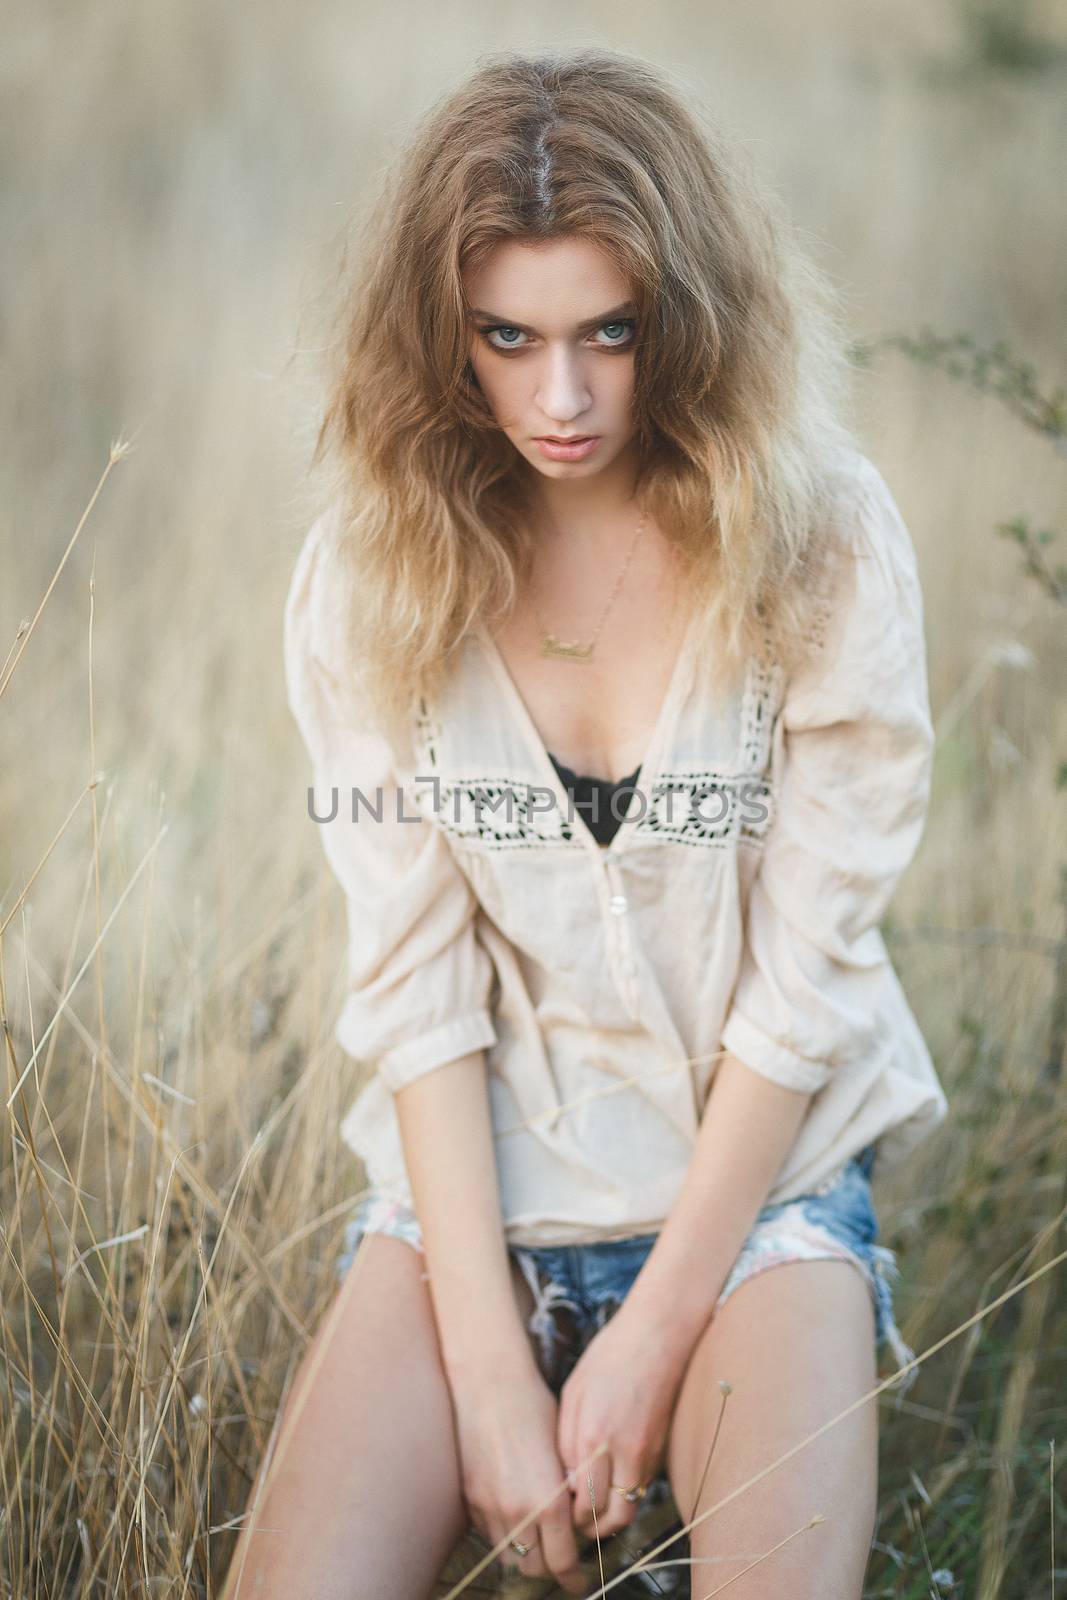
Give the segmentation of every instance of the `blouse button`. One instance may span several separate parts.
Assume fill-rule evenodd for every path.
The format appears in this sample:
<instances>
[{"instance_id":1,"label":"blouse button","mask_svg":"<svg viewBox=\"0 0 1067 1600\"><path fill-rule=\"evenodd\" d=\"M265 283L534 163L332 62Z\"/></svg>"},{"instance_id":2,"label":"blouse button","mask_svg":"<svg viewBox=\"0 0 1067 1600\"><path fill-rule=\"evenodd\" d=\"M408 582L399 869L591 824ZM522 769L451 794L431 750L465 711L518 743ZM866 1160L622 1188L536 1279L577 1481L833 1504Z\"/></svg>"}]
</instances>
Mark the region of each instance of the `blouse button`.
<instances>
[{"instance_id":1,"label":"blouse button","mask_svg":"<svg viewBox=\"0 0 1067 1600\"><path fill-rule=\"evenodd\" d=\"M611 912L615 915L620 916L625 914L628 908L627 898L623 895L613 895L609 901L609 905Z\"/></svg>"}]
</instances>

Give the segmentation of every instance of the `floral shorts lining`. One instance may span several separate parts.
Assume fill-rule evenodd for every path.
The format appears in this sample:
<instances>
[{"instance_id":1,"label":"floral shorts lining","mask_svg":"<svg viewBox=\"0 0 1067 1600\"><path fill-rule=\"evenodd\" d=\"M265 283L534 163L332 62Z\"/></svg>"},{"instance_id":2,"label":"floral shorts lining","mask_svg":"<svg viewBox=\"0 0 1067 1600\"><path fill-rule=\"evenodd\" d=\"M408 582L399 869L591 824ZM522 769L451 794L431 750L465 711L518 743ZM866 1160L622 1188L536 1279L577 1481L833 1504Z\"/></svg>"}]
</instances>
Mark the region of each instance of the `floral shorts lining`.
<instances>
[{"instance_id":1,"label":"floral shorts lining","mask_svg":"<svg viewBox=\"0 0 1067 1600\"><path fill-rule=\"evenodd\" d=\"M878 1223L871 1196L870 1179L876 1148L872 1143L847 1162L810 1193L762 1208L722 1288L715 1309L746 1279L771 1266L795 1260L844 1259L858 1267L869 1287L875 1312L876 1350L887 1344L900 1368L914 1359L914 1352L904 1341L894 1318L891 1287L900 1273L894 1252L876 1243ZM568 1246L509 1247L531 1289L535 1304L527 1327L537 1339L544 1376L557 1395L590 1339L618 1308L659 1235L650 1233ZM415 1213L402 1203L372 1191L352 1209L335 1271L340 1282L352 1264L361 1237L367 1232L383 1232L403 1239L423 1254L422 1234ZM898 1400L919 1374L916 1366L895 1385Z\"/></svg>"}]
</instances>

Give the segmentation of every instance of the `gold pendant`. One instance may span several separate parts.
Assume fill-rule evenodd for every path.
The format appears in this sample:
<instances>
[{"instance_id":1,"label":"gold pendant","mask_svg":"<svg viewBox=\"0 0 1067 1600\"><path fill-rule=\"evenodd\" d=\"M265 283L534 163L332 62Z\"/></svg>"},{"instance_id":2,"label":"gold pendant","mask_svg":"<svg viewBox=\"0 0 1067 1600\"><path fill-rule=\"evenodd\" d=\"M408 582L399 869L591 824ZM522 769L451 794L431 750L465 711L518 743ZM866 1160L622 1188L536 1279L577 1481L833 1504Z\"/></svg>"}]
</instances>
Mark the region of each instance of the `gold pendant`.
<instances>
[{"instance_id":1,"label":"gold pendant","mask_svg":"<svg viewBox=\"0 0 1067 1600\"><path fill-rule=\"evenodd\" d=\"M583 646L576 642L563 641L553 634L543 636L541 655L547 657L556 657L581 663L591 661L593 654L593 644Z\"/></svg>"}]
</instances>

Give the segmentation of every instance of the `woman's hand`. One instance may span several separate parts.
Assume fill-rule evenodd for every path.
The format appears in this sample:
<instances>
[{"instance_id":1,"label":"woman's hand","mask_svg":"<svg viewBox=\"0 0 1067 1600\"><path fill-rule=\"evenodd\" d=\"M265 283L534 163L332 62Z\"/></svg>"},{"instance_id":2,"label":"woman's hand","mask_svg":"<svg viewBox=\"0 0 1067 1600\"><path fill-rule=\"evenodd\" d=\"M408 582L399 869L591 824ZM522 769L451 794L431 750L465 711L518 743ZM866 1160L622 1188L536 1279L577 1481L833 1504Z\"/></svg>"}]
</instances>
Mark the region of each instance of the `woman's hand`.
<instances>
[{"instance_id":1,"label":"woman's hand","mask_svg":"<svg viewBox=\"0 0 1067 1600\"><path fill-rule=\"evenodd\" d=\"M581 1568L564 1468L557 1450L558 1404L530 1353L529 1362L482 1372L468 1383L452 1384L464 1497L474 1525L494 1547L506 1535L535 1547L522 1559L507 1544L497 1559L529 1576L551 1575L566 1591L585 1595L589 1583ZM511 1531L539 1505L545 1505L539 1515L516 1532Z\"/></svg>"},{"instance_id":2,"label":"woman's hand","mask_svg":"<svg viewBox=\"0 0 1067 1600\"><path fill-rule=\"evenodd\" d=\"M626 1488L649 1483L662 1466L671 1415L684 1372L684 1364L665 1354L662 1337L624 1302L588 1344L560 1391L558 1449L571 1483L573 1524L583 1533L605 1537L634 1521L641 1501L627 1501L611 1484ZM599 1444L606 1443L606 1451L585 1465Z\"/></svg>"}]
</instances>

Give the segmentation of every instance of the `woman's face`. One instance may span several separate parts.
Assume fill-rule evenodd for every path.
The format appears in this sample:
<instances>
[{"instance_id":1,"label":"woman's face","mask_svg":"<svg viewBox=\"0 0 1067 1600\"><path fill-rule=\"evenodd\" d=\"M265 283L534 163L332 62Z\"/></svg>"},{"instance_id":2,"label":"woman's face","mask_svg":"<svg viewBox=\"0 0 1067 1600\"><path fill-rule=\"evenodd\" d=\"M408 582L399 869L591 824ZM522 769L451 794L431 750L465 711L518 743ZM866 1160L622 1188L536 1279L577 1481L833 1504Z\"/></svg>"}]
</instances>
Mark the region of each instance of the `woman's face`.
<instances>
[{"instance_id":1,"label":"woman's face","mask_svg":"<svg viewBox=\"0 0 1067 1600\"><path fill-rule=\"evenodd\" d=\"M547 478L590 478L618 459L637 432L632 412L636 323L629 285L611 261L593 244L575 237L543 242L503 241L478 268L463 273L463 286L474 327L469 357L480 387L499 426L526 461ZM594 443L553 450L537 441L545 436L575 440L592 438Z\"/></svg>"}]
</instances>

